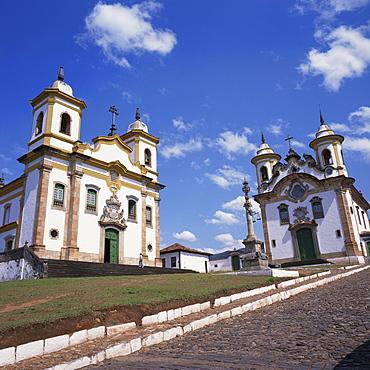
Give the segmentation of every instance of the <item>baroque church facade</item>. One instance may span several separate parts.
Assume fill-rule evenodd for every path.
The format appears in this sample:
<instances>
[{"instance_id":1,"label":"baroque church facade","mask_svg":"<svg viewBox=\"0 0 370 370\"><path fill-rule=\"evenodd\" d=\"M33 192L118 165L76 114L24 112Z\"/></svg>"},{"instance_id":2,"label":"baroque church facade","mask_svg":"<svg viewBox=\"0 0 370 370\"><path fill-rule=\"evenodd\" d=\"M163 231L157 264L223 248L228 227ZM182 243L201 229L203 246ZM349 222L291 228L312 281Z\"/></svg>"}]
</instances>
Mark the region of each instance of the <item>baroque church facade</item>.
<instances>
[{"instance_id":1,"label":"baroque church facade","mask_svg":"<svg viewBox=\"0 0 370 370\"><path fill-rule=\"evenodd\" d=\"M354 185L355 180L348 175L342 151L343 136L335 134L325 123L320 112L320 125L314 139L309 144L315 155L303 154L303 158L290 147L284 163L280 162L281 156L272 150L262 137L262 143L251 163L255 164L258 183L258 193L254 198L260 204L266 253L271 263L281 263L322 259L337 263L363 263L368 260L370 248L368 239L370 228L367 211L370 209L370 205Z\"/></svg>"},{"instance_id":2,"label":"baroque church facade","mask_svg":"<svg viewBox=\"0 0 370 370\"><path fill-rule=\"evenodd\" d=\"M136 110L136 120L128 126L127 132L122 135L117 134L114 119L117 113L114 106L109 110L112 114L112 126L109 134L92 138L92 144L80 142L81 120L85 102L74 97L72 88L64 82L64 73L61 67L58 79L30 102L33 108L32 130L27 153L17 160L24 165L24 172L22 176L8 184L0 184L0 252L28 245L39 257L44 258L127 264L137 264L141 253L145 266L162 266L160 255L160 225L159 214L160 192L165 186L158 182L157 161L157 146L160 140L149 133L148 128L140 119L140 111Z\"/></svg>"}]
</instances>

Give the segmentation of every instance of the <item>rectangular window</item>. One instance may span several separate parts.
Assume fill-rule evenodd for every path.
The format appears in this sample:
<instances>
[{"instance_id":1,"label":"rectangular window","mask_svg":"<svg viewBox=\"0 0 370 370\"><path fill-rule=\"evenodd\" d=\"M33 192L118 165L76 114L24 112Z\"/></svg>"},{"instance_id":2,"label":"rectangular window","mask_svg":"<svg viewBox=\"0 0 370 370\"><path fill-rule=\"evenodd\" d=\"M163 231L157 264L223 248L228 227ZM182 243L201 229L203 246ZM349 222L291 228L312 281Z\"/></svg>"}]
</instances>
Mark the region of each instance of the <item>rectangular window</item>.
<instances>
[{"instance_id":1,"label":"rectangular window","mask_svg":"<svg viewBox=\"0 0 370 370\"><path fill-rule=\"evenodd\" d=\"M152 225L152 209L150 207L146 207L146 225Z\"/></svg>"},{"instance_id":2,"label":"rectangular window","mask_svg":"<svg viewBox=\"0 0 370 370\"><path fill-rule=\"evenodd\" d=\"M92 189L88 189L87 192L86 210L94 212L96 211L96 205L97 193L96 191Z\"/></svg>"},{"instance_id":3,"label":"rectangular window","mask_svg":"<svg viewBox=\"0 0 370 370\"><path fill-rule=\"evenodd\" d=\"M65 189L64 185L60 184L56 184L54 190L54 200L53 205L57 207L63 207L64 203L64 189Z\"/></svg>"},{"instance_id":4,"label":"rectangular window","mask_svg":"<svg viewBox=\"0 0 370 370\"><path fill-rule=\"evenodd\" d=\"M324 216L323 209L321 201L317 201L312 203L313 215L315 219L319 218L323 218Z\"/></svg>"},{"instance_id":5,"label":"rectangular window","mask_svg":"<svg viewBox=\"0 0 370 370\"><path fill-rule=\"evenodd\" d=\"M136 220L136 201L132 200L129 200L128 205L128 219L131 220Z\"/></svg>"},{"instance_id":6,"label":"rectangular window","mask_svg":"<svg viewBox=\"0 0 370 370\"><path fill-rule=\"evenodd\" d=\"M177 267L176 266L176 257L171 257L171 268Z\"/></svg>"},{"instance_id":7,"label":"rectangular window","mask_svg":"<svg viewBox=\"0 0 370 370\"><path fill-rule=\"evenodd\" d=\"M8 224L10 221L10 216L11 204L8 204L4 206L3 224L4 225Z\"/></svg>"},{"instance_id":8,"label":"rectangular window","mask_svg":"<svg viewBox=\"0 0 370 370\"><path fill-rule=\"evenodd\" d=\"M272 242L272 247L276 247L276 240L273 239Z\"/></svg>"},{"instance_id":9,"label":"rectangular window","mask_svg":"<svg viewBox=\"0 0 370 370\"><path fill-rule=\"evenodd\" d=\"M164 257L162 260L162 267L165 268L166 266L166 261Z\"/></svg>"}]
</instances>

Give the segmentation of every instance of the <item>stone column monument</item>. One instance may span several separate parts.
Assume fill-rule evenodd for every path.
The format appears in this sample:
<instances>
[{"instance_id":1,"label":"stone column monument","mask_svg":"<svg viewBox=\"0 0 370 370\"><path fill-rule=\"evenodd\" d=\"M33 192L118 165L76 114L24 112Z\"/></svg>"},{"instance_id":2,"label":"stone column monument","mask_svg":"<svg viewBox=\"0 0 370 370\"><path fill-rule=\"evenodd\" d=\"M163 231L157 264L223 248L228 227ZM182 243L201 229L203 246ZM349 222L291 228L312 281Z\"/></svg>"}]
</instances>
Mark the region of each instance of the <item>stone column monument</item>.
<instances>
[{"instance_id":1,"label":"stone column monument","mask_svg":"<svg viewBox=\"0 0 370 370\"><path fill-rule=\"evenodd\" d=\"M246 210L246 214L248 233L247 237L242 241L245 246L245 254L241 255L242 265L241 271L250 271L271 270L268 266L268 257L262 250L262 246L263 242L256 236L254 232L253 219L253 214L251 201L249 197L250 186L249 188L248 183L244 178L242 190L245 195L245 201L244 206Z\"/></svg>"}]
</instances>

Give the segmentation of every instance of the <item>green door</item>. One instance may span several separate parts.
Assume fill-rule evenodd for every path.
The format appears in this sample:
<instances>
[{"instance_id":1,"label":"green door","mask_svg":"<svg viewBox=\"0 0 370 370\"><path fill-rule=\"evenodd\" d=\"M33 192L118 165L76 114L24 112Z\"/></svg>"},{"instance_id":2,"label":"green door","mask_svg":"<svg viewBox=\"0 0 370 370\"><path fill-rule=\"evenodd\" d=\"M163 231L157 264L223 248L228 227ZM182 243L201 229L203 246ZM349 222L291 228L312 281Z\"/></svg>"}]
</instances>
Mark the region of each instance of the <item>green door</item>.
<instances>
[{"instance_id":1,"label":"green door","mask_svg":"<svg viewBox=\"0 0 370 370\"><path fill-rule=\"evenodd\" d=\"M113 229L107 229L105 232L105 245L104 262L109 263L118 263L118 231L117 231Z\"/></svg>"},{"instance_id":2,"label":"green door","mask_svg":"<svg viewBox=\"0 0 370 370\"><path fill-rule=\"evenodd\" d=\"M239 270L240 270L240 260L238 255L234 255L233 257L232 255L232 267L234 271Z\"/></svg>"},{"instance_id":3,"label":"green door","mask_svg":"<svg viewBox=\"0 0 370 370\"><path fill-rule=\"evenodd\" d=\"M316 259L316 257L313 240L312 233L311 229L307 228L304 228L297 231L297 237L300 255L300 257L302 261L307 260L312 260Z\"/></svg>"}]
</instances>

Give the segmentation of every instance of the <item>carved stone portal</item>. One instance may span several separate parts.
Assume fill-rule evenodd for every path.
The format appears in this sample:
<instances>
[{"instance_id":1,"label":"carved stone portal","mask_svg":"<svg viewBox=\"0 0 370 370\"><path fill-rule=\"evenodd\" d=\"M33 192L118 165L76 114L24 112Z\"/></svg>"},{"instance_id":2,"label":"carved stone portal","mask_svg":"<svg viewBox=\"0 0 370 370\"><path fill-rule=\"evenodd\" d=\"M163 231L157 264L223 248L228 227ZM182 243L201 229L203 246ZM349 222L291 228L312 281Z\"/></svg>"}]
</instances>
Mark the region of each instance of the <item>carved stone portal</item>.
<instances>
[{"instance_id":1,"label":"carved stone portal","mask_svg":"<svg viewBox=\"0 0 370 370\"><path fill-rule=\"evenodd\" d=\"M101 215L99 223L103 225L112 224L116 225L120 228L125 228L127 227L125 218L123 218L124 212L123 210L120 211L121 206L121 202L119 201L117 196L116 194L112 194L110 198L106 200L106 206L104 206L103 210L103 214Z\"/></svg>"}]
</instances>

